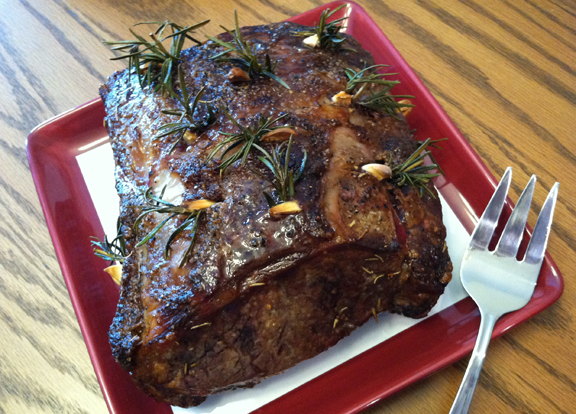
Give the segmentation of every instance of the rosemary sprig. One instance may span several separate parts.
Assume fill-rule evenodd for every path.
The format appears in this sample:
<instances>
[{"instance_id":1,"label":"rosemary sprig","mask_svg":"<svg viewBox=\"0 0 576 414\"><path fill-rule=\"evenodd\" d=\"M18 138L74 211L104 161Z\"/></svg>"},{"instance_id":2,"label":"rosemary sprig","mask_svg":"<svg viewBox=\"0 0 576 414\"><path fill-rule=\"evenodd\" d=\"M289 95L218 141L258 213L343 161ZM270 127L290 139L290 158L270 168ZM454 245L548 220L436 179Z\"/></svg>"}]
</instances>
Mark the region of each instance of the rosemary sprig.
<instances>
[{"instance_id":1,"label":"rosemary sprig","mask_svg":"<svg viewBox=\"0 0 576 414\"><path fill-rule=\"evenodd\" d=\"M135 230L146 215L155 213L164 214L169 214L135 246L138 247L142 246L156 235L169 221L177 216L185 216L184 221L172 232L167 241L164 251L164 258L167 259L169 255L170 247L178 235L188 228L190 224L194 223L191 230L191 241L179 264L180 268L185 263L190 253L195 240L198 224L202 216L202 209L191 209L184 206L177 206L162 199L166 188L165 186L158 197L152 194L152 188L148 188L145 193L146 205L142 206L142 212L137 218L134 223Z\"/></svg>"},{"instance_id":2,"label":"rosemary sprig","mask_svg":"<svg viewBox=\"0 0 576 414\"><path fill-rule=\"evenodd\" d=\"M351 95L357 86L362 85L352 96L352 101L367 108L387 113L398 119L397 112L402 108L415 107L411 104L402 102L397 102L395 98L414 98L414 96L408 95L391 95L390 92L392 88L401 82L396 80L388 80L384 79L385 76L394 75L398 73L388 73L382 74L375 71L377 68L386 67L389 65L380 64L367 67L359 71L349 68L344 69L348 79L345 92ZM370 90L370 96L362 100L358 100L369 85L381 85L384 87L375 93Z\"/></svg>"},{"instance_id":3,"label":"rosemary sprig","mask_svg":"<svg viewBox=\"0 0 576 414\"><path fill-rule=\"evenodd\" d=\"M125 240L121 232L121 225L120 218L118 218L117 225L117 236L110 242L105 234L104 240L100 241L97 237L92 236L91 244L95 255L106 260L110 260L112 265L115 260L122 263L127 256Z\"/></svg>"},{"instance_id":4,"label":"rosemary sprig","mask_svg":"<svg viewBox=\"0 0 576 414\"><path fill-rule=\"evenodd\" d=\"M275 71L277 64L276 60L273 64L268 54L265 55L265 61L264 66L259 62L252 47L248 42L244 40L241 34L237 13L235 9L234 13L235 29L233 32L223 26L221 26L232 38L232 42L225 42L217 38L208 36L208 38L220 46L224 47L226 50L211 57L211 59L220 62L229 62L239 66L245 69L250 77L256 74L260 74L268 77L276 81L289 90L290 88L282 79L275 75ZM225 56L232 52L236 55L233 57Z\"/></svg>"},{"instance_id":5,"label":"rosemary sprig","mask_svg":"<svg viewBox=\"0 0 576 414\"><path fill-rule=\"evenodd\" d=\"M282 202L287 202L290 198L294 196L294 184L301 176L307 160L307 154L305 150L301 164L296 172L290 170L289 166L293 139L292 134L287 142L285 141L275 147L271 154L255 143L255 147L265 155L257 157L265 166L269 168L276 178L272 183L276 191L278 199ZM270 207L274 207L277 203L275 199L268 193L264 191L264 195L269 203Z\"/></svg>"},{"instance_id":6,"label":"rosemary sprig","mask_svg":"<svg viewBox=\"0 0 576 414\"><path fill-rule=\"evenodd\" d=\"M421 197L423 193L423 189L427 190L434 198L434 195L426 185L430 179L443 174L443 171L427 148L432 147L441 148L436 144L447 139L432 140L428 138L420 144L416 150L402 163L392 167L392 182L398 186L409 185L419 190ZM424 160L428 155L432 163L428 165L424 165ZM432 170L438 170L438 173L431 173Z\"/></svg>"},{"instance_id":7,"label":"rosemary sprig","mask_svg":"<svg viewBox=\"0 0 576 414\"><path fill-rule=\"evenodd\" d=\"M191 26L184 27L170 21L160 22L149 21L136 24L133 26L153 24L157 24L158 28L150 36L151 40L147 40L130 29L135 39L120 41L103 41L104 44L112 46L112 50L124 53L123 55L112 58L111 60L128 59L129 74L136 73L141 87L150 86L158 80L155 90L165 91L165 86L171 87L173 72L179 60L186 38L198 44L202 43L190 35L193 31L207 24L209 19ZM171 38L171 43L168 49L162 43ZM170 30L170 34L164 36L164 31Z\"/></svg>"},{"instance_id":8,"label":"rosemary sprig","mask_svg":"<svg viewBox=\"0 0 576 414\"><path fill-rule=\"evenodd\" d=\"M264 135L274 130L287 127L283 125L279 126L273 126L286 116L287 114L282 115L274 119L264 117L260 117L258 121L250 126L244 127L237 122L224 108L223 111L228 118L240 131L236 133L229 133L221 132L219 133L228 137L218 144L210 153L205 161L206 163L213 159L221 151L220 158L223 160L218 168L223 171L240 159L242 164L244 164L253 146L261 141ZM224 158L228 153L238 147L237 151L224 160Z\"/></svg>"},{"instance_id":9,"label":"rosemary sprig","mask_svg":"<svg viewBox=\"0 0 576 414\"><path fill-rule=\"evenodd\" d=\"M356 102L357 104L367 108L387 113L398 119L397 115L399 108L410 107L415 107L412 104L400 103L395 100L397 98L410 98L414 99L416 97L409 95L392 95L389 93L394 85L388 85L376 93L371 92L371 95L365 99Z\"/></svg>"},{"instance_id":10,"label":"rosemary sprig","mask_svg":"<svg viewBox=\"0 0 576 414\"><path fill-rule=\"evenodd\" d=\"M317 24L315 22L314 31L299 32L295 32L294 35L307 37L312 36L317 36L318 42L318 47L328 50L341 50L356 51L353 49L341 49L346 39L340 33L342 26L340 23L347 19L347 16L334 20L331 22L327 23L327 21L330 17L341 9L347 5L344 4L331 11L327 9L323 11Z\"/></svg>"},{"instance_id":11,"label":"rosemary sprig","mask_svg":"<svg viewBox=\"0 0 576 414\"><path fill-rule=\"evenodd\" d=\"M345 91L346 93L351 94L357 86L362 85L354 96L354 100L363 92L365 87L369 84L383 85L391 87L400 83L400 81L393 81L384 79L385 76L397 75L399 73L384 73L384 74L376 72L377 68L386 67L390 65L381 64L369 66L359 71L349 68L344 69L348 79Z\"/></svg>"},{"instance_id":12,"label":"rosemary sprig","mask_svg":"<svg viewBox=\"0 0 576 414\"><path fill-rule=\"evenodd\" d=\"M206 87L202 87L193 98L189 93L186 86L183 70L179 64L178 69L178 74L182 97L169 86L167 88L172 97L177 100L183 109L179 110L162 110L162 113L179 117L178 121L165 124L158 129L158 133L152 141L172 135L178 137L169 150L170 155L176 146L184 137L186 132L193 129L200 131L204 130L214 123L216 119L214 111L210 103L206 103L207 115L199 121L196 121L194 115L204 93Z\"/></svg>"}]
</instances>

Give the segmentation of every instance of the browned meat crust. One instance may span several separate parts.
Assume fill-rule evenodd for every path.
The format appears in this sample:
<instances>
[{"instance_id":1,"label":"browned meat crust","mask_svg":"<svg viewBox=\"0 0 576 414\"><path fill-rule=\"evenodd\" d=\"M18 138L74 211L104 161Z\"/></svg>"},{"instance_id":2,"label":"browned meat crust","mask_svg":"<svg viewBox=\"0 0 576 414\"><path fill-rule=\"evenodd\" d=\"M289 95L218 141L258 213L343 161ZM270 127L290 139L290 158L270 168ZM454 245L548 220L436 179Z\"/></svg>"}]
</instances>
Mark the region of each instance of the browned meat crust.
<instances>
[{"instance_id":1,"label":"browned meat crust","mask_svg":"<svg viewBox=\"0 0 576 414\"><path fill-rule=\"evenodd\" d=\"M222 138L217 132L235 130L220 110L217 122L190 146L182 142L170 156L171 138L151 141L161 125L174 119L160 110L177 106L174 100L140 88L126 71L116 72L100 90L107 110L106 122L117 164L117 188L121 198L121 220L129 251L133 251L136 243L159 222L151 215L136 230L132 227L143 203L143 193L150 185L158 190L164 182L181 183L184 200L209 199L217 202L201 221L190 261L181 269L176 266L191 236L184 231L166 261L162 256L167 232L178 224L177 219L125 261L118 309L109 334L114 356L144 391L160 400L181 406L197 405L209 394L237 387L249 387L329 348L377 312L388 311L420 318L428 313L450 279L452 267L445 245L445 233L439 201L426 193L421 197L410 187L390 188L358 170L358 166L380 160L402 161L417 147L407 124L388 115L333 106L328 99L345 87L344 67L361 68L374 63L370 54L351 38L347 44L358 52L330 52L302 47L302 38L292 35L303 27L292 23L242 28L243 36L279 62L276 74L290 85L291 91L267 77L233 85L225 78L232 66L210 60L216 49L211 43L185 50L182 57L187 87L193 95L205 85L204 99L224 107L245 126L262 115L272 117L286 112L285 122L297 130L293 150L297 166L305 149L309 156L302 179L297 183L295 196L304 211L279 220L271 220L263 193L271 185L261 177L270 174L251 156L245 166L233 165L221 178L214 164L204 164L207 155Z\"/></svg>"}]
</instances>

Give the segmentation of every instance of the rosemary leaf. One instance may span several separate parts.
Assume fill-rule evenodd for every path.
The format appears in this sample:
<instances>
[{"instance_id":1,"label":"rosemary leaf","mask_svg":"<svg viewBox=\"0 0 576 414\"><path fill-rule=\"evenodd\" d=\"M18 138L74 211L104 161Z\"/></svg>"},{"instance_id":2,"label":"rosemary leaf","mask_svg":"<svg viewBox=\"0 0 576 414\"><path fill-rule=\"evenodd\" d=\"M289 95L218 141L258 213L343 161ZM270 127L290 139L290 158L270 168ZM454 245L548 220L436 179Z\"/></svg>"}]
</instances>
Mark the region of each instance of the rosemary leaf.
<instances>
[{"instance_id":1,"label":"rosemary leaf","mask_svg":"<svg viewBox=\"0 0 576 414\"><path fill-rule=\"evenodd\" d=\"M117 219L117 235L110 243L106 235L102 241L92 235L91 243L95 255L106 260L110 260L112 265L115 260L121 263L128 257L126 250L126 243L121 231L121 225L120 218Z\"/></svg>"},{"instance_id":2,"label":"rosemary leaf","mask_svg":"<svg viewBox=\"0 0 576 414\"><path fill-rule=\"evenodd\" d=\"M153 24L157 24L158 28L150 36L151 40L147 40L130 29L131 34L136 38L132 40L114 41L103 41L107 45L112 46L112 50L125 53L110 60L128 59L129 75L136 74L141 88L152 86L156 82L155 90L166 91L166 87L172 87L172 78L175 66L179 61L185 40L189 39L200 45L198 40L190 36L195 30L207 24L208 20L196 24L184 27L172 22L143 22L135 24L134 26ZM169 39L171 43L169 50L162 43ZM169 35L163 36L166 29L172 31Z\"/></svg>"},{"instance_id":3,"label":"rosemary leaf","mask_svg":"<svg viewBox=\"0 0 576 414\"><path fill-rule=\"evenodd\" d=\"M196 216L195 219L193 227L191 230L191 239L187 249L182 257L178 267L182 267L187 261L196 237L198 225L200 221L202 215L202 211L200 210Z\"/></svg>"},{"instance_id":4,"label":"rosemary leaf","mask_svg":"<svg viewBox=\"0 0 576 414\"><path fill-rule=\"evenodd\" d=\"M432 141L429 137L420 144L416 150L402 163L392 167L392 175L391 179L394 184L400 186L409 185L419 190L420 196L422 196L424 190L428 191L431 195L435 197L426 184L433 178L442 175L443 171L427 148L431 146L441 148L436 144L447 139L447 138ZM425 166L424 161L427 156L430 157L431 164ZM430 172L436 170L439 172Z\"/></svg>"},{"instance_id":5,"label":"rosemary leaf","mask_svg":"<svg viewBox=\"0 0 576 414\"><path fill-rule=\"evenodd\" d=\"M305 166L307 158L307 154L305 150L303 152L303 159L296 175L289 167L293 140L292 134L287 142L285 141L275 147L271 153L256 144L253 145L264 155L257 158L274 174L274 181L271 182L276 191L277 197L281 202L288 202L294 195L294 184L300 177ZM264 195L269 203L270 207L274 207L277 203L271 195L265 192Z\"/></svg>"},{"instance_id":6,"label":"rosemary leaf","mask_svg":"<svg viewBox=\"0 0 576 414\"><path fill-rule=\"evenodd\" d=\"M208 36L208 38L220 46L227 49L211 57L213 61L231 63L240 67L247 71L248 75L252 77L255 75L264 75L276 81L286 88L290 89L289 85L275 74L275 70L277 65L277 61L273 63L267 53L265 56L265 64L263 65L259 62L251 45L243 38L240 30L238 16L236 10L234 12L235 27L234 32L222 26L221 27L232 37L232 41L228 42L223 41L217 38ZM233 57L227 56L231 53L234 53Z\"/></svg>"},{"instance_id":7,"label":"rosemary leaf","mask_svg":"<svg viewBox=\"0 0 576 414\"><path fill-rule=\"evenodd\" d=\"M180 233L181 233L190 225L193 220L197 220L199 216L195 216L191 215L191 216L184 220L184 222L179 226L176 229L169 237L165 247L164 254L164 258L167 259L169 255L170 246Z\"/></svg>"},{"instance_id":8,"label":"rosemary leaf","mask_svg":"<svg viewBox=\"0 0 576 414\"><path fill-rule=\"evenodd\" d=\"M163 187L160 196L155 196L152 192L152 188L148 188L145 193L146 204L141 206L142 212L137 218L134 223L134 228L137 229L143 218L150 214L156 213L161 214L169 214L135 246L140 247L150 240L171 220L178 216L184 216L184 220L170 235L164 248L164 258L167 259L169 255L171 246L177 237L188 228L190 224L194 221L193 227L191 231L192 235L191 241L179 265L180 268L184 263L192 248L195 238L197 228L203 209L192 209L182 206L177 206L164 200L163 197L166 187Z\"/></svg>"},{"instance_id":9,"label":"rosemary leaf","mask_svg":"<svg viewBox=\"0 0 576 414\"><path fill-rule=\"evenodd\" d=\"M178 121L165 124L160 127L157 134L152 139L153 141L173 135L177 138L169 150L169 155L173 151L177 144L181 141L188 130L194 130L201 132L208 128L216 119L213 108L210 103L206 103L206 110L207 114L202 118L198 120L196 115L196 111L203 95L205 91L205 87L201 88L196 95L192 98L186 86L184 73L182 68L179 64L178 69L178 75L181 92L182 97L169 86L166 87L171 96L177 101L182 109L172 109L162 110L162 113L179 117Z\"/></svg>"},{"instance_id":10,"label":"rosemary leaf","mask_svg":"<svg viewBox=\"0 0 576 414\"><path fill-rule=\"evenodd\" d=\"M356 101L357 104L367 108L386 113L398 119L398 109L406 107L415 107L412 104L400 103L395 100L397 98L410 98L414 99L416 97L409 95L391 95L389 92L393 85L390 85L376 93L371 92L370 96L360 101Z\"/></svg>"},{"instance_id":11,"label":"rosemary leaf","mask_svg":"<svg viewBox=\"0 0 576 414\"><path fill-rule=\"evenodd\" d=\"M217 144L215 148L210 152L205 162L209 162L219 153L222 161L218 168L223 171L240 159L243 165L244 164L253 146L261 141L262 137L273 130L286 127L285 125L273 126L286 116L287 114L282 115L274 119L264 117L260 117L258 121L250 126L244 127L237 122L227 111L223 109L224 113L227 117L240 131L236 133L227 133L221 132L219 133L228 137ZM227 157L225 156L234 149L238 150L231 155Z\"/></svg>"},{"instance_id":12,"label":"rosemary leaf","mask_svg":"<svg viewBox=\"0 0 576 414\"><path fill-rule=\"evenodd\" d=\"M356 51L353 49L341 49L346 39L339 33L342 28L341 23L349 17L344 17L336 19L331 22L327 23L328 19L337 12L347 5L344 4L331 11L327 9L323 11L317 24L315 22L314 31L296 32L293 35L306 37L317 36L318 42L318 47L327 50L341 50Z\"/></svg>"},{"instance_id":13,"label":"rosemary leaf","mask_svg":"<svg viewBox=\"0 0 576 414\"><path fill-rule=\"evenodd\" d=\"M397 75L397 73L378 73L377 69L389 66L384 64L370 66L358 71L351 68L346 68L345 72L348 78L348 82L344 91L348 94L353 94L351 100L357 104L366 108L386 113L400 120L397 116L400 108L406 108L415 106L409 103L397 102L395 98L414 98L414 96L408 95L394 95L390 94L391 89L401 81L384 79L385 76ZM375 92L370 89L373 85L377 85L381 88ZM370 91L370 95L366 97L366 90Z\"/></svg>"},{"instance_id":14,"label":"rosemary leaf","mask_svg":"<svg viewBox=\"0 0 576 414\"><path fill-rule=\"evenodd\" d=\"M174 217L176 216L176 213L170 215L170 216L166 218L160 223L149 233L134 247L139 247L146 243L147 242L152 238L164 227L166 223Z\"/></svg>"},{"instance_id":15,"label":"rosemary leaf","mask_svg":"<svg viewBox=\"0 0 576 414\"><path fill-rule=\"evenodd\" d=\"M361 84L376 84L380 85L393 86L400 83L399 81L392 81L383 79L386 76L396 75L399 73L384 73L384 74L376 72L377 68L388 67L388 65L382 64L369 66L359 71L346 67L345 72L349 80L348 81L346 87L345 92L351 94L356 87Z\"/></svg>"}]
</instances>

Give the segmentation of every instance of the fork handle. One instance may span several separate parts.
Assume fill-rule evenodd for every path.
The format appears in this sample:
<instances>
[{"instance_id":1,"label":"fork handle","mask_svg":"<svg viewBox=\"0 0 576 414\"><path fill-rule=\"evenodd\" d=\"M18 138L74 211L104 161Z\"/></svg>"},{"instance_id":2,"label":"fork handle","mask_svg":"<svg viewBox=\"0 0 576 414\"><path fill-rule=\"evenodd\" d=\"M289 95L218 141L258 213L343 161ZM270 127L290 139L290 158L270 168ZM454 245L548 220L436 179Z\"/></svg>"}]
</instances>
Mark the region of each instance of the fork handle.
<instances>
[{"instance_id":1,"label":"fork handle","mask_svg":"<svg viewBox=\"0 0 576 414\"><path fill-rule=\"evenodd\" d=\"M486 353L497 318L495 315L488 313L486 314L481 314L481 322L478 336L466 371L459 389L449 414L464 414L468 413L481 371L485 359Z\"/></svg>"}]
</instances>

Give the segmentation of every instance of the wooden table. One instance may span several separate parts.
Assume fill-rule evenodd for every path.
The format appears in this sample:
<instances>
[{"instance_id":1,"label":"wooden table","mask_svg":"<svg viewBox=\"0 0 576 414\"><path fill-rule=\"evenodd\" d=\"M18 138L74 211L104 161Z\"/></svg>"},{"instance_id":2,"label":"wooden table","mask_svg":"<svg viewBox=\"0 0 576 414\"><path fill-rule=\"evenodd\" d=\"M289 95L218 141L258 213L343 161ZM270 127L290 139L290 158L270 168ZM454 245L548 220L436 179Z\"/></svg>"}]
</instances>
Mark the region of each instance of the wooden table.
<instances>
[{"instance_id":1,"label":"wooden table","mask_svg":"<svg viewBox=\"0 0 576 414\"><path fill-rule=\"evenodd\" d=\"M573 413L576 409L576 361L574 348L576 328L576 250L574 195L576 191L576 3L570 0L469 0L451 1L429 0L360 0L360 4L368 11L423 80L495 175L499 177L507 166L514 166L513 201L533 172L539 176L534 205L535 212L556 179L562 182L549 249L565 278L565 292L559 301L547 310L492 343L472 408L472 413ZM124 64L107 60L113 56L100 40L126 38L130 24L145 20L199 21L206 19L231 27L233 8L240 9L242 24L251 25L279 21L320 5L322 1L178 1L56 0L52 1L6 0L0 3L0 125L0 207L0 413L106 413L106 409L55 255L29 170L25 150L25 139L31 128L46 119L96 97L99 84ZM367 410L371 413L447 413L460 383L468 359L462 360ZM216 34L217 24L210 24L203 33ZM536 214L529 216L533 226Z\"/></svg>"}]
</instances>

